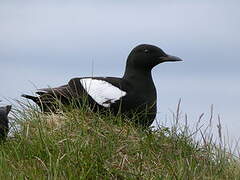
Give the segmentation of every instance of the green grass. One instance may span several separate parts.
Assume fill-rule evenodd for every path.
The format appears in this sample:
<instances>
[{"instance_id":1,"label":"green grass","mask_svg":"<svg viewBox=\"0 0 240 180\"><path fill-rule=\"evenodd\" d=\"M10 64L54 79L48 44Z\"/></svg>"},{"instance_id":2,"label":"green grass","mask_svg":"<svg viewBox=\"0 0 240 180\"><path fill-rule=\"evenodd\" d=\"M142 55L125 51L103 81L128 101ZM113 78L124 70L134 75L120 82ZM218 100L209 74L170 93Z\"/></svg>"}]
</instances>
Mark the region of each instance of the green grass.
<instances>
[{"instance_id":1,"label":"green grass","mask_svg":"<svg viewBox=\"0 0 240 180\"><path fill-rule=\"evenodd\" d=\"M223 147L219 148L212 142L207 142L203 134L202 140L205 140L203 144L193 138L195 133L190 131L186 126L183 128L178 127L177 123L170 128L162 127L157 130L144 130L128 122L119 116L115 117L111 115L101 115L84 108L76 110L70 108L65 113L61 112L57 115L51 114L45 115L39 112L33 107L24 104L21 108L16 109L13 115L20 129L15 131L12 138L8 138L6 142L0 145L0 179L239 179L240 175L240 165L238 159L226 152ZM179 107L175 117L175 121L179 121Z\"/></svg>"}]
</instances>

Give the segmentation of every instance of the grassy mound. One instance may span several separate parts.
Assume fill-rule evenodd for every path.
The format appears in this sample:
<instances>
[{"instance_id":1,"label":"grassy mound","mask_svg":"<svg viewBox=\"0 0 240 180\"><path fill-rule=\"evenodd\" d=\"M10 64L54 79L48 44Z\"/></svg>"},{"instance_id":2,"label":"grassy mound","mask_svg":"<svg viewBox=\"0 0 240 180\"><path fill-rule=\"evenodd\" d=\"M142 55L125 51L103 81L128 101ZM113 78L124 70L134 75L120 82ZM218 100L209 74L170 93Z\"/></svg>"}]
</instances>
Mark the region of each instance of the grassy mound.
<instances>
[{"instance_id":1,"label":"grassy mound","mask_svg":"<svg viewBox=\"0 0 240 180\"><path fill-rule=\"evenodd\" d=\"M20 130L16 131L13 138L8 138L7 142L0 145L0 179L238 179L240 176L240 166L238 161L232 156L230 156L222 149L217 148L214 144L208 143L201 145L193 139L190 131L176 131L176 128L161 128L157 130L144 130L129 123L124 121L122 117L116 117L109 115L101 115L84 108L77 110L71 109L63 113L45 115L30 106L17 111L13 114L18 123Z\"/></svg>"}]
</instances>

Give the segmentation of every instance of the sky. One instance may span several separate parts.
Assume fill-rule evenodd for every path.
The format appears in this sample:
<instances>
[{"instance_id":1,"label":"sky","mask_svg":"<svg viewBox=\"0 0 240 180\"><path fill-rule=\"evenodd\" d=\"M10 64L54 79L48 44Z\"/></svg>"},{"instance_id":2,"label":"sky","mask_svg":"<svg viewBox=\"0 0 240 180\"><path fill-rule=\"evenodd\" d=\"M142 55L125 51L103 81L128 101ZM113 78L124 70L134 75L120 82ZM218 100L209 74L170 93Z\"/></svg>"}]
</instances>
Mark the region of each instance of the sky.
<instances>
[{"instance_id":1,"label":"sky","mask_svg":"<svg viewBox=\"0 0 240 180\"><path fill-rule=\"evenodd\" d=\"M8 104L10 99L17 99L21 100L20 95L24 93L32 93L38 88L59 86L65 84L73 77L92 76L114 76L121 77L124 71L126 59L131 49L140 44L153 44L163 49L166 53L180 57L184 62L162 64L154 68L153 75L158 94L158 121L168 124L171 118L171 112L175 110L179 99L181 99L181 112L188 115L188 121L192 124L196 123L201 113L205 113L203 123L208 123L210 115L210 108L213 103L214 110L214 126L216 126L218 114L225 132L232 140L240 137L239 131L240 125L240 69L240 57L239 53L240 41L240 13L239 8L240 2L236 0L214 0L210 1L204 0L198 2L187 0L170 0L166 1L162 0L142 1L143 0L121 1L108 0L100 2L96 0L84 1L71 0L67 1L60 0L44 1L25 0L21 1L13 0L9 1L3 0L0 4L0 93L1 105Z\"/></svg>"}]
</instances>

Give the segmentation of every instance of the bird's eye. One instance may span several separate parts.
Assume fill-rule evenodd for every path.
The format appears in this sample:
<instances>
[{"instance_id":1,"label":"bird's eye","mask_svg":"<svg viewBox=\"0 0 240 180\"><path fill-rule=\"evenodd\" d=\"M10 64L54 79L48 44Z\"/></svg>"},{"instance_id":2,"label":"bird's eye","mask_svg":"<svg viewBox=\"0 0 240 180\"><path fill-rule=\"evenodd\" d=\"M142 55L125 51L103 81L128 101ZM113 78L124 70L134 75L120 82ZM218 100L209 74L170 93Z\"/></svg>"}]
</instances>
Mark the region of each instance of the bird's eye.
<instances>
[{"instance_id":1,"label":"bird's eye","mask_svg":"<svg viewBox=\"0 0 240 180\"><path fill-rule=\"evenodd\" d=\"M144 49L145 54L146 53L149 53L149 50L148 49Z\"/></svg>"}]
</instances>

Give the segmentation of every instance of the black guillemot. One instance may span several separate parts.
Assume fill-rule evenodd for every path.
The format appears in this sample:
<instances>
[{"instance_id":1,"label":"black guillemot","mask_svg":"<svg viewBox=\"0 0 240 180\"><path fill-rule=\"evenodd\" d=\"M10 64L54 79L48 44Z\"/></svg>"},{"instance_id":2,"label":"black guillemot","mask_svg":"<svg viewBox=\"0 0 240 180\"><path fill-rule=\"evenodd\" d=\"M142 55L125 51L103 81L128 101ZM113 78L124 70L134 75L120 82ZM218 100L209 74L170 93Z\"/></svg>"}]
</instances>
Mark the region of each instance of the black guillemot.
<instances>
[{"instance_id":1,"label":"black guillemot","mask_svg":"<svg viewBox=\"0 0 240 180\"><path fill-rule=\"evenodd\" d=\"M36 92L39 96L21 95L24 97L32 100L45 112L56 111L55 105L56 103L56 99L60 101L63 105L69 105L72 100L77 100L80 102L86 99L89 105L95 111L107 109L114 114L120 113L125 115L130 119L143 126L150 126L156 117L157 107L157 95L155 86L152 78L151 71L153 67L161 63L169 61L171 62L178 61L182 61L180 58L166 54L163 50L155 46L146 44L142 44L134 48L130 53L127 59L125 72L122 78L112 77L88 77L74 78L69 81L68 84L55 88L51 88L41 89Z\"/></svg>"}]
</instances>

